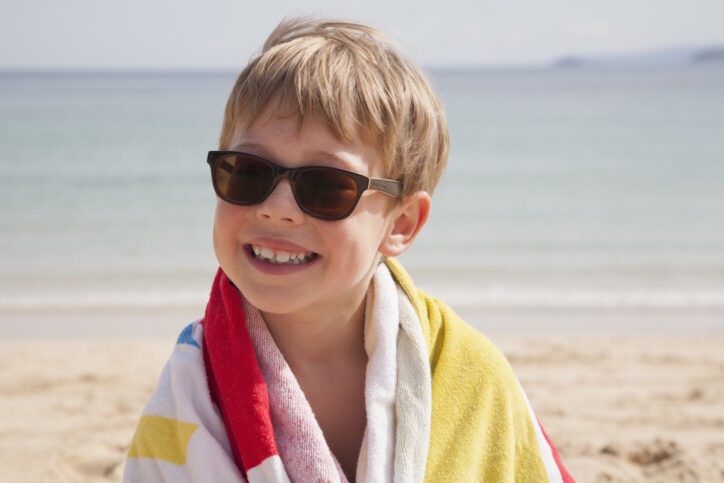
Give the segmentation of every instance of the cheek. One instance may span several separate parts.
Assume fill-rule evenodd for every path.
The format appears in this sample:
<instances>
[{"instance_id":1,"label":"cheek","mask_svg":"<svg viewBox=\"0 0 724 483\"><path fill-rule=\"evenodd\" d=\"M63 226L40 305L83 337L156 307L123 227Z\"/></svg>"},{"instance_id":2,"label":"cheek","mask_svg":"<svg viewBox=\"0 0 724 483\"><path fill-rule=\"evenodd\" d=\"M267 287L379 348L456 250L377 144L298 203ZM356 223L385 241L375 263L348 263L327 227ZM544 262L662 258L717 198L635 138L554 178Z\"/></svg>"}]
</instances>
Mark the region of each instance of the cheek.
<instances>
[{"instance_id":1,"label":"cheek","mask_svg":"<svg viewBox=\"0 0 724 483\"><path fill-rule=\"evenodd\" d=\"M216 247L223 237L223 230L226 225L225 220L224 209L221 201L217 201L217 206L215 211L213 227L213 232L214 244Z\"/></svg>"},{"instance_id":2,"label":"cheek","mask_svg":"<svg viewBox=\"0 0 724 483\"><path fill-rule=\"evenodd\" d=\"M220 209L220 202L217 202L217 207L215 213L213 227L213 244L216 257L220 265L223 265L224 255L224 243L225 235L223 231L225 224L223 220L223 213Z\"/></svg>"},{"instance_id":3,"label":"cheek","mask_svg":"<svg viewBox=\"0 0 724 483\"><path fill-rule=\"evenodd\" d=\"M217 254L217 258L229 250L234 250L233 245L241 226L248 215L249 210L243 207L237 206L218 200L214 218L213 231L213 241L215 250Z\"/></svg>"},{"instance_id":4,"label":"cheek","mask_svg":"<svg viewBox=\"0 0 724 483\"><path fill-rule=\"evenodd\" d=\"M375 265L380 246L384 238L386 225L379 215L359 216L354 228L337 230L328 237L337 248L334 252L342 257L344 269L350 273Z\"/></svg>"}]
</instances>

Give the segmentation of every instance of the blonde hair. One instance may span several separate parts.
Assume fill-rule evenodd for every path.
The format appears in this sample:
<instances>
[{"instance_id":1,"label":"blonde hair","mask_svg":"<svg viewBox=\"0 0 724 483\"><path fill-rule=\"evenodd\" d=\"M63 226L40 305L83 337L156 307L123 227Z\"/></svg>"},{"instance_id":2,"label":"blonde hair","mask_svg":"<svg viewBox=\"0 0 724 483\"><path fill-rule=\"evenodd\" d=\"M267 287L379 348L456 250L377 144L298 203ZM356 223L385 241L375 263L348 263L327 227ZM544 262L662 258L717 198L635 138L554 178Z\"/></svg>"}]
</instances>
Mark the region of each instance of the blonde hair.
<instances>
[{"instance_id":1,"label":"blonde hair","mask_svg":"<svg viewBox=\"0 0 724 483\"><path fill-rule=\"evenodd\" d=\"M388 177L402 181L404 196L420 190L432 193L447 162L449 137L445 116L441 103L423 73L414 64L400 56L387 38L377 30L359 23L303 18L283 20L270 35L259 54L252 59L237 79L227 102L218 149L229 149L237 127L241 123L247 127L253 124L272 98L279 96L279 104L297 116L300 126L307 114L318 116L338 140L351 141L355 136L378 143Z\"/></svg>"}]
</instances>

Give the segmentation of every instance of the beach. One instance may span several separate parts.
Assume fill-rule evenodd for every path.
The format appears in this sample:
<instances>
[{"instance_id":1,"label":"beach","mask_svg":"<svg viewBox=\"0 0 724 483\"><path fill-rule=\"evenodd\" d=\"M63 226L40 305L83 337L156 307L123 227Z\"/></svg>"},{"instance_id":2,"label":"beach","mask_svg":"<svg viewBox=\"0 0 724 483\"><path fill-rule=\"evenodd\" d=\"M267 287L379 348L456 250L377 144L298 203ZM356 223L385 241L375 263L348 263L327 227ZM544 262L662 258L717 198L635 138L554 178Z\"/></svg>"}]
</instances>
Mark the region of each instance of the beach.
<instances>
[{"instance_id":1,"label":"beach","mask_svg":"<svg viewBox=\"0 0 724 483\"><path fill-rule=\"evenodd\" d=\"M430 219L411 249L399 258L419 287L449 303L465 320L490 337L509 358L540 419L572 475L581 482L724 482L724 203L724 101L724 69L719 63L694 65L606 69L533 67L434 71L432 76L444 102L451 133L450 163L434 195ZM0 290L0 481L82 482L119 481L135 425L182 327L201 317L218 264L213 253L212 228L216 198L210 182L206 153L216 148L225 102L238 72L7 72L0 72Z\"/></svg>"},{"instance_id":2,"label":"beach","mask_svg":"<svg viewBox=\"0 0 724 483\"><path fill-rule=\"evenodd\" d=\"M578 482L645 482L652 481L711 482L724 480L724 350L724 333L714 331L645 333L615 333L603 330L594 335L558 330L548 335L515 328L534 325L534 316L516 318L510 314L506 331L499 327L489 336L508 357L544 427L560 451L563 462ZM62 314L56 318L44 313L1 314L0 321L7 328L13 318L26 328L50 327L42 337L17 330L16 336L0 340L0 465L0 481L104 482L121 480L125 456L141 411L175 342L173 331L182 329L188 312L167 310L154 312L124 311L111 316L102 313ZM80 322L69 331L67 321L75 319ZM572 316L561 311L557 317ZM133 333L145 326L145 333Z\"/></svg>"}]
</instances>

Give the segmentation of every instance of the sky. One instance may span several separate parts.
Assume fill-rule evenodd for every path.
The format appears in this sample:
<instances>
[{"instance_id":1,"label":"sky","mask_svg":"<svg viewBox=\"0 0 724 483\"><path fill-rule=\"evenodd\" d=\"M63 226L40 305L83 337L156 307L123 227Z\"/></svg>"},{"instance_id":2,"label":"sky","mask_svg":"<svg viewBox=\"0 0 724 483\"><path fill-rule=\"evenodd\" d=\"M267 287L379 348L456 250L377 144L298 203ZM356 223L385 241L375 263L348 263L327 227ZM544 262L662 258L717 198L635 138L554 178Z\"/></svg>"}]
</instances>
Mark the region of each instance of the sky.
<instances>
[{"instance_id":1,"label":"sky","mask_svg":"<svg viewBox=\"0 0 724 483\"><path fill-rule=\"evenodd\" d=\"M565 55L590 55L633 52L680 46L724 45L724 0L480 0L474 1L370 0L345 3L340 0L308 0L304 2L211 0L0 0L3 14L0 20L0 69L46 69L239 70L259 48L274 26L285 16L312 15L356 20L371 24L391 36L408 55L426 67L493 66L545 64Z\"/></svg>"}]
</instances>

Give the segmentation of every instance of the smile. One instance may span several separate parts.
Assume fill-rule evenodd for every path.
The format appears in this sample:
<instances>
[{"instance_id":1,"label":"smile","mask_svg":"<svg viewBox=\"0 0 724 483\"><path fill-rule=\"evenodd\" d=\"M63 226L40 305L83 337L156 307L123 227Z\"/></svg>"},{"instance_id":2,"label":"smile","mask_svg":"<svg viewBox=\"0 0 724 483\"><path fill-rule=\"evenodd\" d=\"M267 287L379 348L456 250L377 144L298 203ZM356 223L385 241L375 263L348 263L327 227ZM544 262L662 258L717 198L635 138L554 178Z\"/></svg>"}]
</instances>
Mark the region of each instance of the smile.
<instances>
[{"instance_id":1,"label":"smile","mask_svg":"<svg viewBox=\"0 0 724 483\"><path fill-rule=\"evenodd\" d=\"M292 252L280 250L275 250L268 247L253 245L248 245L251 252L255 258L266 261L273 264L286 265L295 265L308 263L319 256L315 253L310 251L304 252Z\"/></svg>"}]
</instances>

